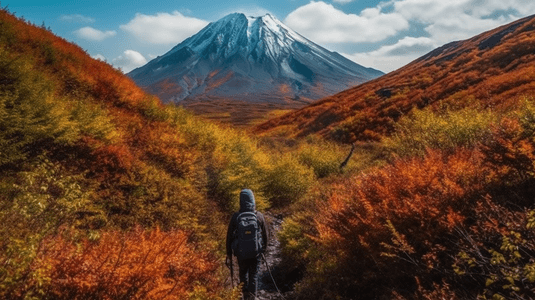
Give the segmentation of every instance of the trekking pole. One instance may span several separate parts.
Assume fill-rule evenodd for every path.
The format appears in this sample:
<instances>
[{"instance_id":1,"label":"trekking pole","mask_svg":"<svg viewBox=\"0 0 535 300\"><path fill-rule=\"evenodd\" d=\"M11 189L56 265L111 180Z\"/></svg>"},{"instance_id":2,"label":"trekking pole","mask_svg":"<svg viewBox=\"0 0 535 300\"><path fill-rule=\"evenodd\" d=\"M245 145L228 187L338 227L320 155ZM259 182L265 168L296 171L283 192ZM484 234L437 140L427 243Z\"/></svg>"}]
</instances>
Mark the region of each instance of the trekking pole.
<instances>
[{"instance_id":1,"label":"trekking pole","mask_svg":"<svg viewBox=\"0 0 535 300\"><path fill-rule=\"evenodd\" d=\"M261 254L268 271L273 283L274 283L276 289L278 293L281 297L281 298L285 300L285 298L280 291L274 279L268 264L266 259L264 253Z\"/></svg>"},{"instance_id":2,"label":"trekking pole","mask_svg":"<svg viewBox=\"0 0 535 300\"><path fill-rule=\"evenodd\" d=\"M234 277L233 264L233 258L231 257L230 267L231 277L231 285L234 290L234 279L233 281Z\"/></svg>"},{"instance_id":3,"label":"trekking pole","mask_svg":"<svg viewBox=\"0 0 535 300\"><path fill-rule=\"evenodd\" d=\"M231 255L230 257L230 261L229 265L226 266L229 267L231 275L231 285L234 290L234 278L233 263L233 259Z\"/></svg>"}]
</instances>

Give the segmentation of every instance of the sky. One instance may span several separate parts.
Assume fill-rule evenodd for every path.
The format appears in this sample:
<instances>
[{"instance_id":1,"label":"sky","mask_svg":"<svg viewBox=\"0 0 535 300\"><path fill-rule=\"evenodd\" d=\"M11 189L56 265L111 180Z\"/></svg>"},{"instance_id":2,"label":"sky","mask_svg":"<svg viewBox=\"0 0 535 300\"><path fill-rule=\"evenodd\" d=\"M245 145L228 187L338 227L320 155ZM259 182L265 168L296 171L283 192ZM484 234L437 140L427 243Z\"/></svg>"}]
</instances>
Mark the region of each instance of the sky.
<instances>
[{"instance_id":1,"label":"sky","mask_svg":"<svg viewBox=\"0 0 535 300\"><path fill-rule=\"evenodd\" d=\"M196 33L209 23L235 12L242 12L249 16L262 16L269 13L308 39L332 51L336 51L359 64L386 72L395 70L436 48L449 42L466 39L488 30L535 13L535 0L325 0L321 1L299 0L272 0L268 1L238 0L227 1L223 0L208 1L192 0L140 0L136 1L114 0L3 0L0 5L15 15L39 26L44 25L57 35L77 44L93 57L106 61L126 73L165 53L180 42Z\"/></svg>"}]
</instances>

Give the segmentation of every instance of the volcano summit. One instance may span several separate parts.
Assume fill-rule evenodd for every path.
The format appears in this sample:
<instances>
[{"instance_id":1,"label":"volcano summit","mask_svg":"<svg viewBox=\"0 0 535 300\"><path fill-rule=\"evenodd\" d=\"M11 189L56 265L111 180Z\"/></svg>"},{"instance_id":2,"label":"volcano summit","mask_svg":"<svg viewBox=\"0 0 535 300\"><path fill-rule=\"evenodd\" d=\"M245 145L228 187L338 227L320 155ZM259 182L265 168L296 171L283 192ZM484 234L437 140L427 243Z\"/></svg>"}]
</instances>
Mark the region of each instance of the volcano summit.
<instances>
[{"instance_id":1,"label":"volcano summit","mask_svg":"<svg viewBox=\"0 0 535 300\"><path fill-rule=\"evenodd\" d=\"M330 95L382 75L380 71L363 67L345 58L338 53L329 51L310 41L289 28L270 14L260 17L248 17L240 13L235 13L209 24L198 33L179 44L162 56L156 58L145 65L132 71L128 75L139 85L149 92L159 96L163 102L179 102L185 99L196 100L222 99L269 103L308 102Z\"/></svg>"}]
</instances>

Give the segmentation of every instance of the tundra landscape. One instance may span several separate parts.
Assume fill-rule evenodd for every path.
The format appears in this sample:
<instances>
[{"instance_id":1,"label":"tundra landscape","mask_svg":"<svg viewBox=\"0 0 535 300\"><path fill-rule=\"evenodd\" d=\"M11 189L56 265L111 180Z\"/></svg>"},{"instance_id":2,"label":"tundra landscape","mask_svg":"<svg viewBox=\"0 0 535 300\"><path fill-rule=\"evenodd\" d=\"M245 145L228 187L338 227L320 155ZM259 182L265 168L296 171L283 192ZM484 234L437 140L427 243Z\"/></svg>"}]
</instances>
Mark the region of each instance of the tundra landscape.
<instances>
[{"instance_id":1,"label":"tundra landscape","mask_svg":"<svg viewBox=\"0 0 535 300\"><path fill-rule=\"evenodd\" d=\"M44 24L40 26L4 6L0 11L0 299L242 299L236 261L232 274L225 264L227 231L232 214L240 209L241 191L252 189L257 210L263 213L271 234L259 274L256 299L535 299L535 16L525 13L532 4L505 6L490 11L491 1L467 1L489 20L498 20L502 23L462 39L447 41L406 63L384 71L352 61L357 57L378 55L379 50L363 55L343 55L312 39L290 28L299 13L320 6L324 12L352 5L352 1L310 2L279 20L271 12L255 16L232 12L196 26L192 33L152 58L126 70L118 67L118 61L101 59ZM395 0L366 10L358 16L409 16L401 9L417 0ZM376 37L357 30L351 35L367 37L368 46ZM428 1L433 8L441 7L436 1ZM69 15L84 22L83 15ZM108 32L106 38L121 34Z\"/></svg>"}]
</instances>

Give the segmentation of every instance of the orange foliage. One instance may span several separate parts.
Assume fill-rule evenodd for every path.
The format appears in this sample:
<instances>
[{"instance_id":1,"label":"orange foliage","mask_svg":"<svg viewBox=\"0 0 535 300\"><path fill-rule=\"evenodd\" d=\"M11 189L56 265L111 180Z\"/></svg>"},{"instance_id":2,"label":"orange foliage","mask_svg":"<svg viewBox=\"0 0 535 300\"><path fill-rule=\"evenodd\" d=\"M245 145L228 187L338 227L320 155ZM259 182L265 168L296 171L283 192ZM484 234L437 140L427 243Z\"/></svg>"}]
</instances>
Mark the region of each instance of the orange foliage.
<instances>
[{"instance_id":1,"label":"orange foliage","mask_svg":"<svg viewBox=\"0 0 535 300\"><path fill-rule=\"evenodd\" d=\"M331 198L328 208L324 209L326 214L317 221L331 228L338 228L340 222L351 222L356 225L365 220L374 226L373 230L366 230L362 232L353 232L341 235L345 239L355 239L360 234L371 234L375 230L380 230L389 219L395 226L400 222L410 222L414 228L425 228L433 224L449 228L455 227L449 223L460 218L455 217L455 212L463 211L471 205L465 201L482 188L485 178L485 170L480 168L482 158L477 152L463 151L451 157L446 157L438 152L432 152L424 159L418 158L400 161L389 167L379 169L370 174L354 178L352 184L348 183L347 187L340 190L341 195L334 194ZM422 230L421 234L435 235L437 233ZM335 199L344 199L346 205L340 205L340 200Z\"/></svg>"},{"instance_id":2,"label":"orange foliage","mask_svg":"<svg viewBox=\"0 0 535 300\"><path fill-rule=\"evenodd\" d=\"M135 108L148 96L120 71L106 63L92 58L80 47L54 35L45 29L31 25L1 9L0 14L0 23L3 31L0 35L1 44L15 53L23 53L36 59L36 69L46 73L50 78L58 83L59 88L56 92L61 95L71 96L71 93L86 93L101 102L112 104L123 107Z\"/></svg>"},{"instance_id":3,"label":"orange foliage","mask_svg":"<svg viewBox=\"0 0 535 300\"><path fill-rule=\"evenodd\" d=\"M530 139L530 135L526 135L523 131L521 124L516 120L506 118L501 123L499 127L494 129L494 134L492 139L486 141L483 146L483 150L486 155L486 162L495 170L496 176L511 183L519 180L525 180L530 174L534 174L535 168L535 146L534 141Z\"/></svg>"},{"instance_id":4,"label":"orange foliage","mask_svg":"<svg viewBox=\"0 0 535 300\"><path fill-rule=\"evenodd\" d=\"M509 293L512 286L520 292L515 300L533 294L533 279L516 279L511 283L509 274L523 278L533 262L535 245L532 239L534 222L533 202L535 165L535 107L528 100L494 126L491 134L475 148L457 148L454 152L427 150L425 157L398 159L390 164L336 182L316 203L318 207L313 217L313 228L305 229L317 247L312 253L302 289L303 296L311 296L321 288L343 299L358 295L359 299L383 298L410 299L435 299L431 295L447 294L453 299L472 299L481 293L492 296L492 292ZM500 250L513 258L496 262ZM517 247L519 255L509 251L510 247ZM490 289L488 281L496 282Z\"/></svg>"},{"instance_id":5,"label":"orange foliage","mask_svg":"<svg viewBox=\"0 0 535 300\"><path fill-rule=\"evenodd\" d=\"M473 213L490 172L483 164L483 156L477 151L462 150L453 155L447 155L432 151L425 157L397 161L393 165L373 170L367 174L354 177L335 186L327 202L319 201L320 209L315 218L317 235L314 239L322 248L325 261L333 260L332 264L317 275L321 278L336 276L337 293L344 295L358 294L363 300L396 291L412 292L419 287L431 288L435 277L445 278L456 250L451 247L457 230ZM334 274L345 274L347 281Z\"/></svg>"},{"instance_id":6,"label":"orange foliage","mask_svg":"<svg viewBox=\"0 0 535 300\"><path fill-rule=\"evenodd\" d=\"M50 266L50 286L47 297L58 299L184 299L201 283L211 294L222 289L215 275L219 265L215 258L206 252L192 247L187 241L187 235L182 231L163 232L158 229L146 232L139 228L134 230L126 233L114 232L106 232L96 241L83 240L78 246L60 236L50 238L45 241L40 254L41 264Z\"/></svg>"}]
</instances>

